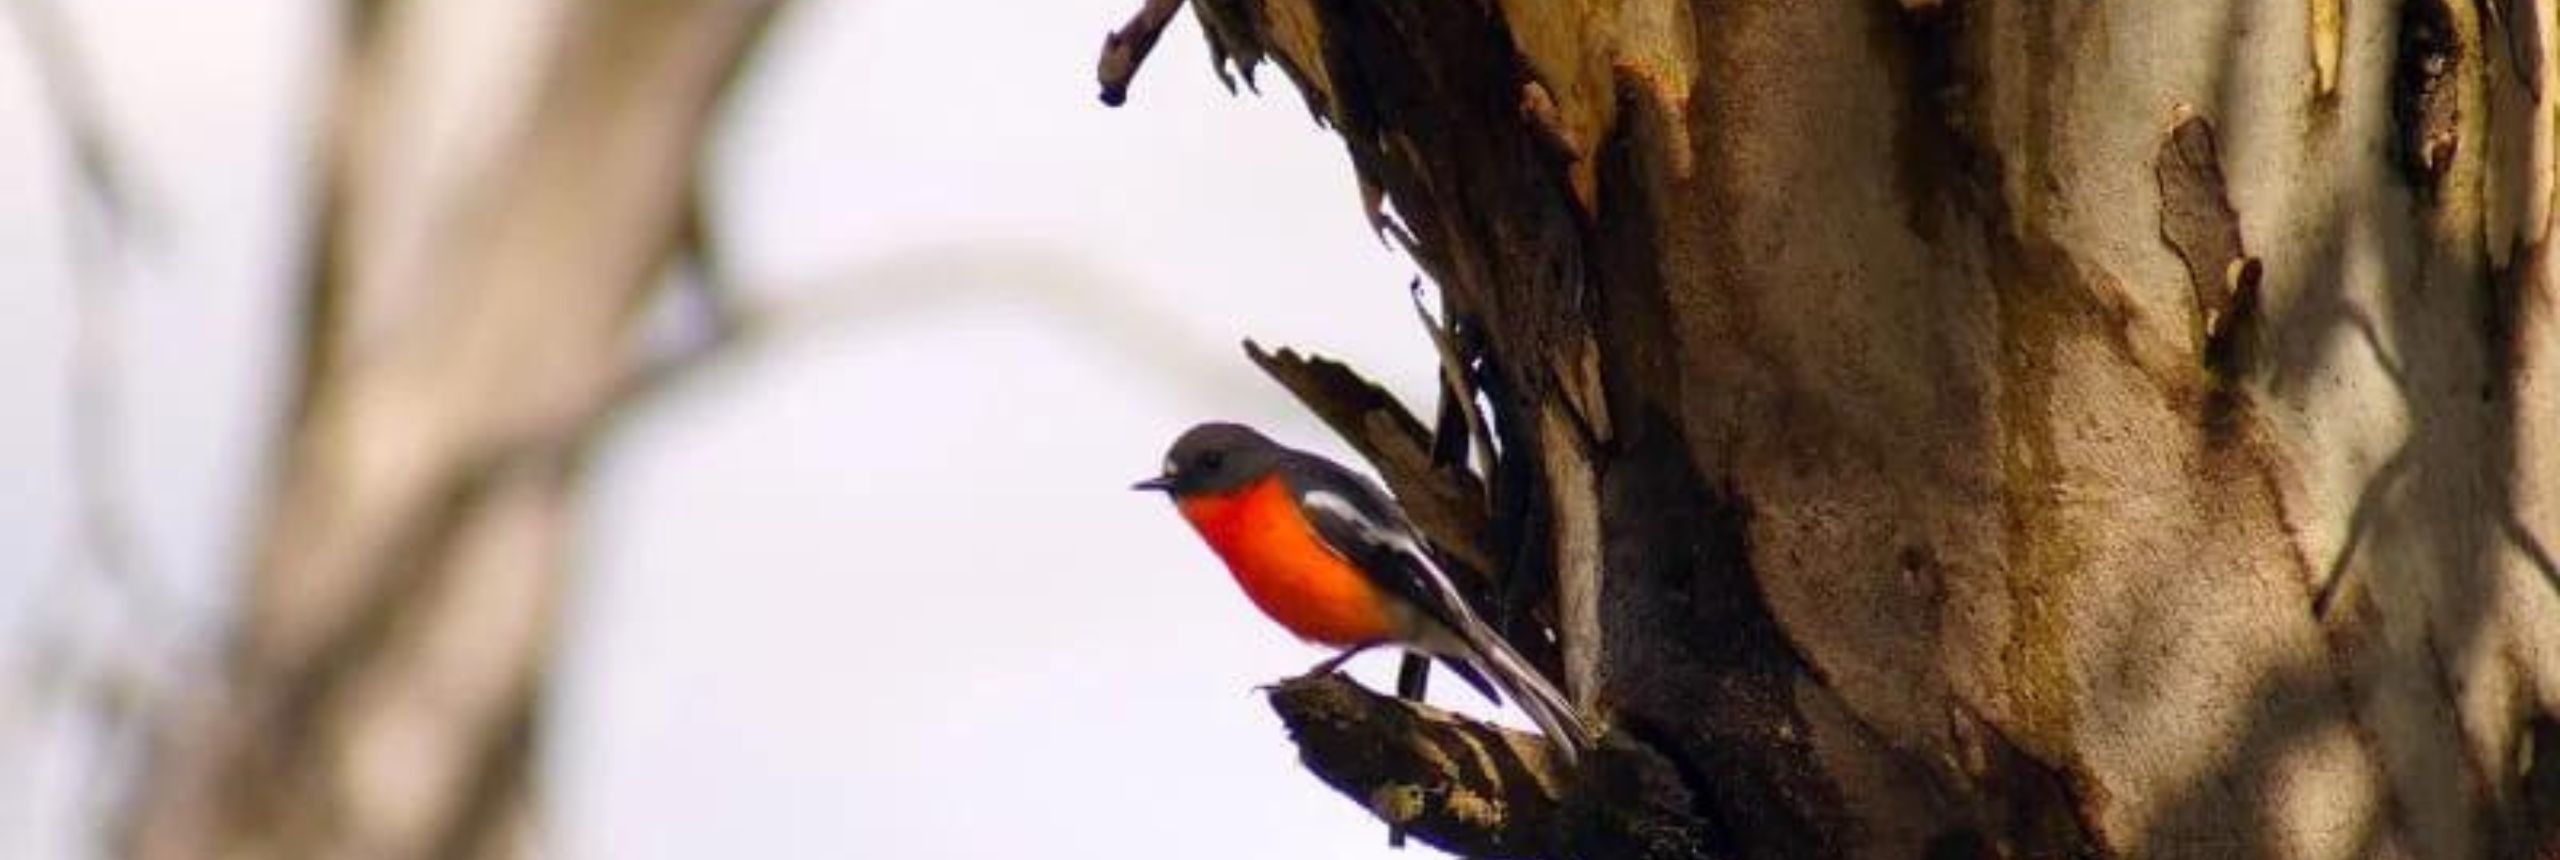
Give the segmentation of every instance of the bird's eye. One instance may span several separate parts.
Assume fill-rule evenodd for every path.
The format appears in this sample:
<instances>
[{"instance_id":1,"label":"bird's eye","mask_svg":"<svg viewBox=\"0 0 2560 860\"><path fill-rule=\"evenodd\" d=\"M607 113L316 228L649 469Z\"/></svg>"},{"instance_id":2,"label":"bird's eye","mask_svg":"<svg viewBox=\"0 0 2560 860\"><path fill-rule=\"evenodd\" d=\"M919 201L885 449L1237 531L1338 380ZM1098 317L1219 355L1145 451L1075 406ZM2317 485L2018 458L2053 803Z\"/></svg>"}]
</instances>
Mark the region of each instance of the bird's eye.
<instances>
[{"instance_id":1,"label":"bird's eye","mask_svg":"<svg viewBox=\"0 0 2560 860\"><path fill-rule=\"evenodd\" d=\"M1201 454L1196 465L1204 471L1214 471L1220 468L1224 458L1222 452L1212 451Z\"/></svg>"}]
</instances>

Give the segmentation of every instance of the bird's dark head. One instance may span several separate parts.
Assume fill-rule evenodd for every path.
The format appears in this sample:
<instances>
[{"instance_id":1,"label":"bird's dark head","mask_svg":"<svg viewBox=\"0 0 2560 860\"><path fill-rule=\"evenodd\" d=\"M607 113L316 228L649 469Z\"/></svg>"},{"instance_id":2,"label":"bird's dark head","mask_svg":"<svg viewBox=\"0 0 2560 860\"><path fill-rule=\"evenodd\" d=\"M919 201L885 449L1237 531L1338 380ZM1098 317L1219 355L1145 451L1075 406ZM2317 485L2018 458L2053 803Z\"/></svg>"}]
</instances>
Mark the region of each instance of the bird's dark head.
<instances>
[{"instance_id":1,"label":"bird's dark head","mask_svg":"<svg viewBox=\"0 0 2560 860\"><path fill-rule=\"evenodd\" d=\"M1134 484L1132 489L1162 491L1176 497L1219 495L1238 490L1269 474L1285 450L1272 440L1241 424L1214 422L1197 425L1179 436L1166 455L1161 475Z\"/></svg>"}]
</instances>

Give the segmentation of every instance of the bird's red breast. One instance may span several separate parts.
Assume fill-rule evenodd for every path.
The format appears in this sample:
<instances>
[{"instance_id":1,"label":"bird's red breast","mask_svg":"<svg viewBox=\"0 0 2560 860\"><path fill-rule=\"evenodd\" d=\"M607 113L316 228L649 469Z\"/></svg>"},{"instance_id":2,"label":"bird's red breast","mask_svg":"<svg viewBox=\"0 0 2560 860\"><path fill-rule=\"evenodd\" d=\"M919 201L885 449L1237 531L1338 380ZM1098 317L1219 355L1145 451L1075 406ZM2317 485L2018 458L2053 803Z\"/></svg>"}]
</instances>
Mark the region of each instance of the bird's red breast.
<instances>
[{"instance_id":1,"label":"bird's red breast","mask_svg":"<svg viewBox=\"0 0 2560 860\"><path fill-rule=\"evenodd\" d=\"M1381 592L1366 576L1325 543L1300 510L1292 491L1276 473L1227 494L1200 494L1177 499L1178 509L1226 564L1247 595L1267 615L1304 640L1342 647L1387 640L1393 632Z\"/></svg>"}]
</instances>

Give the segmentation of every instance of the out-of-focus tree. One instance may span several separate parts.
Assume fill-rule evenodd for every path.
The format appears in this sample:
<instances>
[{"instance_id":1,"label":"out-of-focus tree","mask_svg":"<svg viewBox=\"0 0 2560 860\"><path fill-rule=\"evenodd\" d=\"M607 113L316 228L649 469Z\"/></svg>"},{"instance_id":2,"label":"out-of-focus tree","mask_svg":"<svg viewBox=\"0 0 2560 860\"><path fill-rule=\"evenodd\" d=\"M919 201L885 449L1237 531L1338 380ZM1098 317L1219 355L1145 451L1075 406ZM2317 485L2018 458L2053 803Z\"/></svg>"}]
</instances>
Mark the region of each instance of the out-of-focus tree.
<instances>
[{"instance_id":1,"label":"out-of-focus tree","mask_svg":"<svg viewBox=\"0 0 2560 860\"><path fill-rule=\"evenodd\" d=\"M718 274L706 248L697 171L723 92L781 5L780 0L353 0L343 10L334 89L315 128L316 187L291 414L227 652L212 684L168 707L125 826L126 851L144 858L513 856L529 846L529 767L583 453L607 417L687 356L652 355L637 332L653 294L671 284L702 290L718 333Z\"/></svg>"},{"instance_id":2,"label":"out-of-focus tree","mask_svg":"<svg viewBox=\"0 0 2560 860\"><path fill-rule=\"evenodd\" d=\"M1451 404L1437 434L1338 366L1279 355L1268 364L1371 457L1452 560L1488 561L1515 638L1544 651L1609 737L1570 774L1525 745L1334 682L1292 683L1275 695L1312 771L1415 835L1486 857L2549 857L2560 851L2560 312L2552 265L2556 8L2538 0L2055 3L2044 0L1502 0L1196 0L1223 75L1277 65L1346 146L1381 228L1401 239L1442 290ZM1104 49L1105 99L1114 101L1179 0L1155 0ZM1494 439L1487 465L1445 455L1464 434Z\"/></svg>"}]
</instances>

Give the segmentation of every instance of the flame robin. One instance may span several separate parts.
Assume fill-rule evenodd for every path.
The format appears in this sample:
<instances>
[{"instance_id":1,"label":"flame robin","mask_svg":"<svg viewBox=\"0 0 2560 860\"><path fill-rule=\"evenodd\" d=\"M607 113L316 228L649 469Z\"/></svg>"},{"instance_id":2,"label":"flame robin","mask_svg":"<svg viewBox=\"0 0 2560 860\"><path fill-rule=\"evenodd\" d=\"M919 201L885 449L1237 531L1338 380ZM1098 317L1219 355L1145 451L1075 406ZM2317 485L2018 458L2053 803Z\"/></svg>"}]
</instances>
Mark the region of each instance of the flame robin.
<instances>
[{"instance_id":1,"label":"flame robin","mask_svg":"<svg viewBox=\"0 0 2560 860\"><path fill-rule=\"evenodd\" d=\"M1302 639L1344 650L1309 671L1326 674L1363 650L1392 643L1437 658L1495 703L1508 693L1569 760L1592 743L1591 734L1564 696L1474 613L1433 560L1418 534L1389 495L1363 476L1320 456L1282 446L1246 426L1206 422L1183 433L1171 447L1159 476L1135 483L1135 490L1163 492L1230 570L1247 595L1265 614Z\"/></svg>"}]
</instances>

